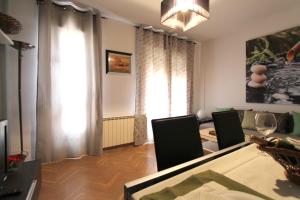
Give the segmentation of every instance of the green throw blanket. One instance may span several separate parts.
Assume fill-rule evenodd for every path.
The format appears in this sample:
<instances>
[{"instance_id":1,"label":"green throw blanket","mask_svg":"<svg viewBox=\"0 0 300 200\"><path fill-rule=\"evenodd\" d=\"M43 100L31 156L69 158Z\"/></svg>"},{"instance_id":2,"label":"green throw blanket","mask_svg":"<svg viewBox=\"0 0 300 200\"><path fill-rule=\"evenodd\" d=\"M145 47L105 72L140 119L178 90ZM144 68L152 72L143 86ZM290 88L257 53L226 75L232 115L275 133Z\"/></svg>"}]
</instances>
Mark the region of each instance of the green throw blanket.
<instances>
[{"instance_id":1,"label":"green throw blanket","mask_svg":"<svg viewBox=\"0 0 300 200\"><path fill-rule=\"evenodd\" d=\"M167 187L164 189L158 192L147 195L141 198L141 200L172 200L180 196L186 195L188 193L200 187L205 184L210 182L213 181L229 189L229 190L233 190L242 192L257 196L263 199L269 200L272 199L251 189L247 187L220 174L210 170L197 174L193 175L181 182L171 187Z\"/></svg>"}]
</instances>

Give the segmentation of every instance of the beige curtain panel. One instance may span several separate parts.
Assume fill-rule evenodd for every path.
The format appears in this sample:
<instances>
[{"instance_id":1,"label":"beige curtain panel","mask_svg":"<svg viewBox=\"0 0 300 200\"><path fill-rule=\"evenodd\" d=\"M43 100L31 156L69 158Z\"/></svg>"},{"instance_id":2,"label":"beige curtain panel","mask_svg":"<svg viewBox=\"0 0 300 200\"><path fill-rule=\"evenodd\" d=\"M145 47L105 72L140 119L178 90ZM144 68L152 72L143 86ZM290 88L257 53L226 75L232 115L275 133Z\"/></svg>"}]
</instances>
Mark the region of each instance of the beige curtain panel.
<instances>
[{"instance_id":1,"label":"beige curtain panel","mask_svg":"<svg viewBox=\"0 0 300 200\"><path fill-rule=\"evenodd\" d=\"M102 114L101 73L101 48L101 40L100 16L92 14L91 12L82 12L76 11L72 6L61 6L51 3L51 1L46 1L40 4L39 41L38 95L37 102L37 157L44 162L50 162L57 161L67 158L75 158L84 155L99 155L102 150Z\"/></svg>"},{"instance_id":2,"label":"beige curtain panel","mask_svg":"<svg viewBox=\"0 0 300 200\"><path fill-rule=\"evenodd\" d=\"M153 140L151 122L152 118L153 119L190 114L192 110L192 103L194 55L195 47L195 43L185 40L179 39L164 33L155 32L151 30L146 30L142 27L136 28L136 59L137 75L136 116L142 116L146 115L148 123L140 123L135 126L135 144L139 145Z\"/></svg>"}]
</instances>

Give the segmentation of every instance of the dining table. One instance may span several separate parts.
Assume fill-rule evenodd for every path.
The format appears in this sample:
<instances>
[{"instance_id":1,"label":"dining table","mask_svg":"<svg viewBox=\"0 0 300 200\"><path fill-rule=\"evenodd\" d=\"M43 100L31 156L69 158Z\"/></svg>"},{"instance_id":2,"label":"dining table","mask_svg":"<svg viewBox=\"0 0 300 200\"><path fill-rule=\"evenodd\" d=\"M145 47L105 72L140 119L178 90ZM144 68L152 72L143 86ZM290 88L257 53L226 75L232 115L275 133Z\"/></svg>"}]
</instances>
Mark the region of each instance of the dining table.
<instances>
[{"instance_id":1,"label":"dining table","mask_svg":"<svg viewBox=\"0 0 300 200\"><path fill-rule=\"evenodd\" d=\"M285 169L269 155L258 150L256 144L252 144L248 142L244 142L233 146L173 167L125 184L124 189L125 195L125 199L132 200L142 200L151 199L156 196L165 195L169 192L176 189L182 192L179 186L191 180L196 177L200 180L201 184L197 183L190 191L186 191L187 185L182 186L186 193L178 193L178 196L165 199L197 199L196 196L200 198L201 195L208 194L212 195L223 194L222 198L226 199L226 194L236 197L245 195L244 198L235 198L238 199L274 199L276 200L285 199L289 200L300 199L300 186L293 183L288 180L284 173ZM203 174L207 177L212 177L215 175L229 184L227 185L214 180L204 182L200 179Z\"/></svg>"}]
</instances>

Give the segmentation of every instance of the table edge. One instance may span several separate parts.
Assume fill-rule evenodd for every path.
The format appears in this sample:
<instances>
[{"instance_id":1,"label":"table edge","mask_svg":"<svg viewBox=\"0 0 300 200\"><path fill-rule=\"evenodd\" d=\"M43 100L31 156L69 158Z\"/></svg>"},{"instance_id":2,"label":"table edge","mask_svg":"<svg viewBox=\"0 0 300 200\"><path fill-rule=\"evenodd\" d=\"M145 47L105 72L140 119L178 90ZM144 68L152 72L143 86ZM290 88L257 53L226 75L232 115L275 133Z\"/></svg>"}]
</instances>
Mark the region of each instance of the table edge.
<instances>
[{"instance_id":1,"label":"table edge","mask_svg":"<svg viewBox=\"0 0 300 200\"><path fill-rule=\"evenodd\" d=\"M250 142L244 142L224 149L210 154L184 163L167 169L138 179L124 184L124 199L127 200L133 200L132 195L137 192L150 186L167 179L177 175L191 169L202 165L208 162L233 152L237 150L245 147L251 144Z\"/></svg>"}]
</instances>

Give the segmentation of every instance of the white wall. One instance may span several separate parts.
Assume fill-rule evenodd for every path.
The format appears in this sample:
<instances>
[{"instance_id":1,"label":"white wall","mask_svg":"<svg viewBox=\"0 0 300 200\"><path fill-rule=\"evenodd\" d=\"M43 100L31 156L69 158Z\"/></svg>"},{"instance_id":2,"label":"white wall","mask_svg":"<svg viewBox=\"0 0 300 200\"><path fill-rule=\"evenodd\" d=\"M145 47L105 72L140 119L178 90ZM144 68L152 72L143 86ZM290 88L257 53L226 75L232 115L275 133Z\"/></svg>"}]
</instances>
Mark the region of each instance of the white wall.
<instances>
[{"instance_id":1,"label":"white wall","mask_svg":"<svg viewBox=\"0 0 300 200\"><path fill-rule=\"evenodd\" d=\"M6 101L5 90L6 86L5 77L5 60L6 54L5 49L5 45L1 44L0 45L0 120L6 119ZM4 1L0 1L0 12L5 12L6 8L6 2Z\"/></svg>"},{"instance_id":2,"label":"white wall","mask_svg":"<svg viewBox=\"0 0 300 200\"><path fill-rule=\"evenodd\" d=\"M5 79L5 49L4 45L0 44L0 121L6 119L6 103L5 90L6 86Z\"/></svg>"},{"instance_id":3,"label":"white wall","mask_svg":"<svg viewBox=\"0 0 300 200\"><path fill-rule=\"evenodd\" d=\"M22 84L23 122L24 144L24 150L30 153L28 159L34 158L36 127L36 107L37 63L38 35L38 9L36 0L8 0L8 14L19 20L23 26L23 29L19 35L11 35L11 39L27 42L33 44L36 48L32 50L24 51L22 61ZM17 67L17 51L11 47L7 47L7 64L6 68L7 88L7 108L8 130L10 145L10 152L20 152L19 131L18 99L17 80L17 76L18 72Z\"/></svg>"},{"instance_id":4,"label":"white wall","mask_svg":"<svg viewBox=\"0 0 300 200\"><path fill-rule=\"evenodd\" d=\"M109 19L102 19L102 58L103 80L103 116L106 117L122 116L133 115L135 112L135 83L136 79L135 74L135 51L135 28L131 25ZM106 74L105 50L111 50L124 52L128 53L132 53L132 66L130 74L116 73L110 73Z\"/></svg>"},{"instance_id":5,"label":"white wall","mask_svg":"<svg viewBox=\"0 0 300 200\"><path fill-rule=\"evenodd\" d=\"M202 46L202 50L201 69L205 77L204 90L201 90L201 95L205 97L201 103L203 109L210 113L217 107L252 108L256 110L265 110L278 112L295 111L300 111L300 106L294 105L278 105L246 103L246 41L254 38L273 33L300 25L300 17L299 12L300 8L299 6L280 13L275 13L270 17L259 20L252 21L252 22L236 28L235 32L233 34L224 36L210 41L204 42ZM227 28L225 24L223 28Z\"/></svg>"}]
</instances>

